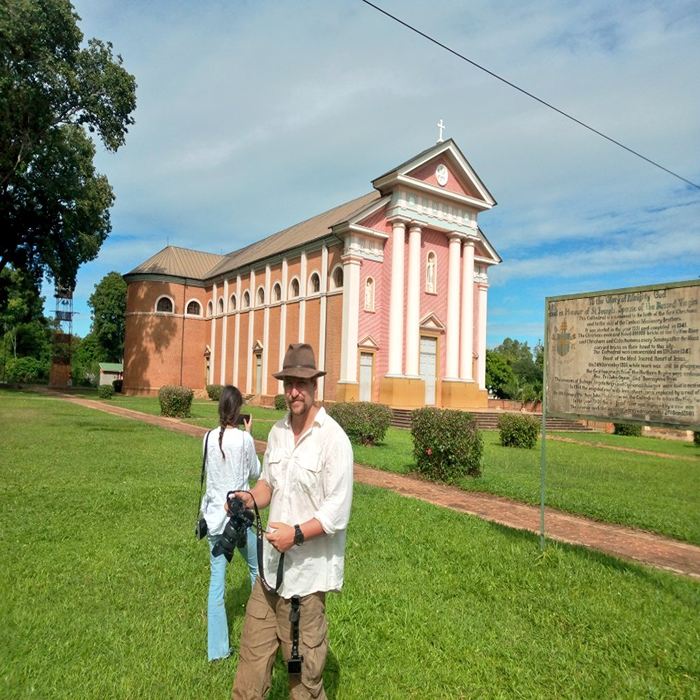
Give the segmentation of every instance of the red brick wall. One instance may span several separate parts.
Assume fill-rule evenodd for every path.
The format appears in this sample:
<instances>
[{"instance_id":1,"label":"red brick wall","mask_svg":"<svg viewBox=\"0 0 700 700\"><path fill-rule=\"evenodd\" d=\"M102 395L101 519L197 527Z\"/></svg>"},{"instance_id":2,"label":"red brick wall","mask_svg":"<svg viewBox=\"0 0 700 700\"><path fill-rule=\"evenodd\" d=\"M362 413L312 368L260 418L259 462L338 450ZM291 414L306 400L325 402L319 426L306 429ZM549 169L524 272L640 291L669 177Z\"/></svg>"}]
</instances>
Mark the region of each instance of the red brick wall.
<instances>
[{"instance_id":1,"label":"red brick wall","mask_svg":"<svg viewBox=\"0 0 700 700\"><path fill-rule=\"evenodd\" d=\"M277 392L277 380L272 377L272 373L279 370L280 326L281 307L277 306L270 309L269 322L269 332L267 354L268 372L265 380L266 394L274 396Z\"/></svg>"},{"instance_id":2,"label":"red brick wall","mask_svg":"<svg viewBox=\"0 0 700 700\"><path fill-rule=\"evenodd\" d=\"M326 370L324 400L336 401L337 389L337 384L339 380L340 370L342 326L342 293L328 296L327 305L326 343L325 364Z\"/></svg>"}]
</instances>

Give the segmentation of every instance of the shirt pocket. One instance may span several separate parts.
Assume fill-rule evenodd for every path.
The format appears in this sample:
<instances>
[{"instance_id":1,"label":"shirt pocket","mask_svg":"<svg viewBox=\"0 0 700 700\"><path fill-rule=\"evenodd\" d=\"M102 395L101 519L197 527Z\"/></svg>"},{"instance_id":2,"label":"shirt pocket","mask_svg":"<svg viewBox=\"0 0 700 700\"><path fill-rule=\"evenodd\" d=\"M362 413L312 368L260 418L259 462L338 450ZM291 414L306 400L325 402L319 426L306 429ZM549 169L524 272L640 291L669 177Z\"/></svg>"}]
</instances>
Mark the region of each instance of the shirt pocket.
<instances>
[{"instance_id":1,"label":"shirt pocket","mask_svg":"<svg viewBox=\"0 0 700 700\"><path fill-rule=\"evenodd\" d=\"M282 476L284 465L287 459L287 455L285 449L276 448L271 450L268 459L268 471L270 479L270 486L274 489L279 488L283 481Z\"/></svg>"},{"instance_id":2,"label":"shirt pocket","mask_svg":"<svg viewBox=\"0 0 700 700\"><path fill-rule=\"evenodd\" d=\"M304 493L310 496L314 502L321 497L321 480L322 476L321 471L321 458L317 456L314 460L303 459L299 461L295 470L296 483L299 490Z\"/></svg>"}]
</instances>

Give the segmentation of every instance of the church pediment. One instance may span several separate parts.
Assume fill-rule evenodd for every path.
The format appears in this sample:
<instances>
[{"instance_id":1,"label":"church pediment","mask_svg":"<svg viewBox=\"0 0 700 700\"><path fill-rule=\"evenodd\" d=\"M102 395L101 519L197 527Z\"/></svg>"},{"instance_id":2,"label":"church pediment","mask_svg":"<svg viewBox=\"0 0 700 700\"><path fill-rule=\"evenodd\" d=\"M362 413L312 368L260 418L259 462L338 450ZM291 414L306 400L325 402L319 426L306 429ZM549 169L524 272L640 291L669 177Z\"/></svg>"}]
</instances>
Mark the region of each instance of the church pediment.
<instances>
[{"instance_id":1,"label":"church pediment","mask_svg":"<svg viewBox=\"0 0 700 700\"><path fill-rule=\"evenodd\" d=\"M420 321L420 329L426 331L430 331L443 333L445 330L445 326L439 319L436 314L430 313L423 317Z\"/></svg>"},{"instance_id":2,"label":"church pediment","mask_svg":"<svg viewBox=\"0 0 700 700\"><path fill-rule=\"evenodd\" d=\"M449 139L430 148L373 181L373 186L383 194L387 194L398 186L413 189L432 197L463 204L477 210L486 210L496 205L496 201L452 139Z\"/></svg>"},{"instance_id":3,"label":"church pediment","mask_svg":"<svg viewBox=\"0 0 700 700\"><path fill-rule=\"evenodd\" d=\"M365 337L358 343L358 347L366 349L378 350L379 346L370 334L369 335Z\"/></svg>"}]
</instances>

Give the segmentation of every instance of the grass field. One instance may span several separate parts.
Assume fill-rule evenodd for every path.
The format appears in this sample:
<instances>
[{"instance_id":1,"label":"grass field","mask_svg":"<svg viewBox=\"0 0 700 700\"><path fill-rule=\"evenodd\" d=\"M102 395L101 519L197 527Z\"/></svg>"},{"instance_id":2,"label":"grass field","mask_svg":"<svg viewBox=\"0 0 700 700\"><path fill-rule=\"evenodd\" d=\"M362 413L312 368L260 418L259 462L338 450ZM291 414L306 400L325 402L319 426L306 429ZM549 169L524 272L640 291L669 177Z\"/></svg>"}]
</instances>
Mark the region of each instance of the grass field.
<instances>
[{"instance_id":1,"label":"grass field","mask_svg":"<svg viewBox=\"0 0 700 700\"><path fill-rule=\"evenodd\" d=\"M536 538L377 489L357 485L346 555L346 585L342 594L329 596L331 648L325 679L330 699L511 697L694 698L700 685L700 584L581 549L551 544L540 557ZM210 666L206 660L207 550L193 535L201 444L200 440L43 397L2 391L0 455L2 467L0 605L1 616L0 698L227 698L236 665L235 657ZM231 572L227 603L233 640L238 639L248 586L240 557ZM277 667L270 699L286 698L284 671Z\"/></svg>"},{"instance_id":2,"label":"grass field","mask_svg":"<svg viewBox=\"0 0 700 700\"><path fill-rule=\"evenodd\" d=\"M645 437L614 436L597 433L555 433L585 444L573 444L552 440L547 441L547 505L569 512L608 522L639 528L700 545L700 448L692 444ZM484 431L483 475L478 479L466 478L457 484L465 490L490 493L537 505L540 499L540 451L500 447L497 431ZM354 446L356 462L380 469L407 474L415 469L410 431L390 427L384 444L372 447ZM252 406L245 409L254 415L253 435L264 441L272 425L284 412ZM189 422L204 427L217 425L217 407L213 401L194 401ZM156 398L117 396L111 401L118 405L157 415L161 412ZM593 443L653 453L647 454L606 449Z\"/></svg>"}]
</instances>

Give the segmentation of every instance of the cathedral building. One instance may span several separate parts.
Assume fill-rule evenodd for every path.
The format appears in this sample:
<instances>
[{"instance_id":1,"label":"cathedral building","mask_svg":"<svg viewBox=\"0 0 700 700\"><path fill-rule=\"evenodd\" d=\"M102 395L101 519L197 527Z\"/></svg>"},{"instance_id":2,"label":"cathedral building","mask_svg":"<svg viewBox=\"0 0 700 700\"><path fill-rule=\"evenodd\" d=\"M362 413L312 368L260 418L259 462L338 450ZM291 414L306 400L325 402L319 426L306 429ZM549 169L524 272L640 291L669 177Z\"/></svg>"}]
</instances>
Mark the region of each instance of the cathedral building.
<instances>
[{"instance_id":1,"label":"cathedral building","mask_svg":"<svg viewBox=\"0 0 700 700\"><path fill-rule=\"evenodd\" d=\"M319 382L317 398L324 401L373 401L399 408L413 408L428 405L453 408L486 408L485 365L488 283L488 269L502 260L478 225L478 215L497 203L452 139L440 142L373 180L373 191L224 256L168 246L124 276L128 285L123 390L127 394L156 394L163 384L183 385L203 394L207 384L234 384L263 404L282 391L281 382L273 378L290 342L308 342L314 347L318 366L328 372Z\"/></svg>"}]
</instances>

